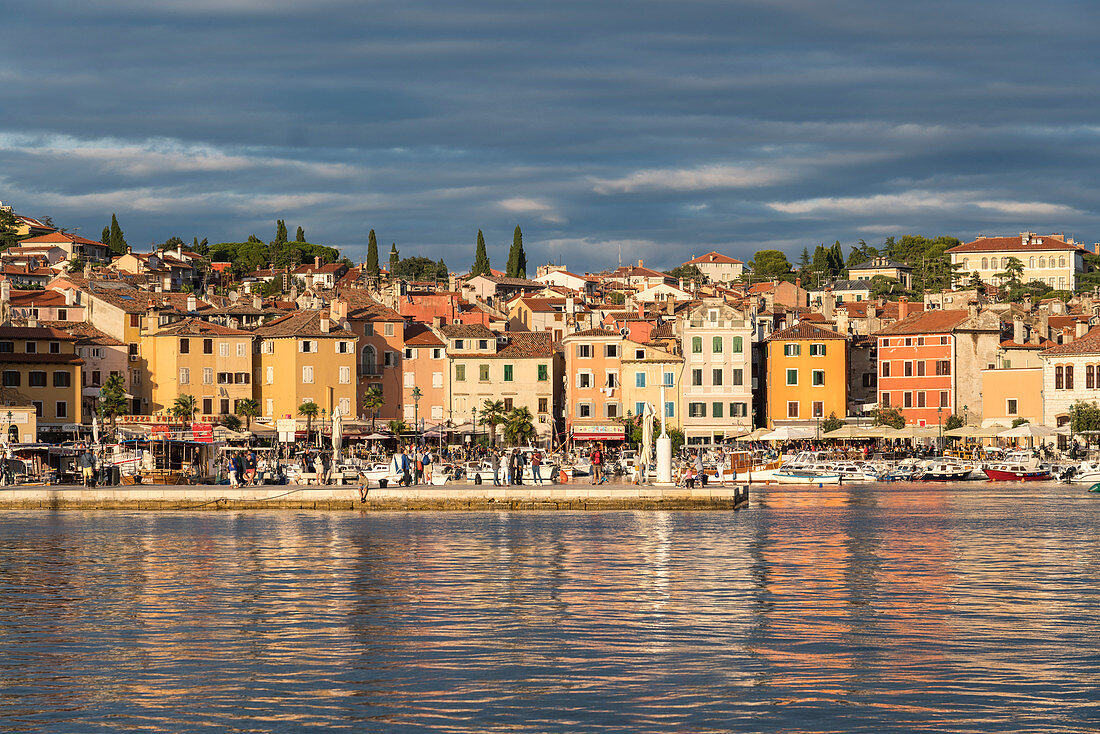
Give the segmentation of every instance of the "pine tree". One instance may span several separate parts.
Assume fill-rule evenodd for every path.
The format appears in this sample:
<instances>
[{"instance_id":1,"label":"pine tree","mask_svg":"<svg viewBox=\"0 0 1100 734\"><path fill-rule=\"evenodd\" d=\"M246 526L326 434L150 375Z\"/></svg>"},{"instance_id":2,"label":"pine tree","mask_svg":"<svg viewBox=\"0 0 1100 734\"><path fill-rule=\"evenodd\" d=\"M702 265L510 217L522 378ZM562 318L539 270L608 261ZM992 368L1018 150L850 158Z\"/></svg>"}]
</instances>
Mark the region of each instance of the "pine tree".
<instances>
[{"instance_id":1,"label":"pine tree","mask_svg":"<svg viewBox=\"0 0 1100 734\"><path fill-rule=\"evenodd\" d=\"M378 255L378 249L375 231L372 228L369 233L368 242L368 249L366 261L366 269L368 276L376 278L379 276L380 270Z\"/></svg>"},{"instance_id":2,"label":"pine tree","mask_svg":"<svg viewBox=\"0 0 1100 734\"><path fill-rule=\"evenodd\" d=\"M277 224L275 239L276 244L285 244L288 240L288 233L284 220L278 219L276 224Z\"/></svg>"},{"instance_id":3,"label":"pine tree","mask_svg":"<svg viewBox=\"0 0 1100 734\"><path fill-rule=\"evenodd\" d=\"M102 229L101 242L102 244L108 246L110 245L110 228L106 226Z\"/></svg>"},{"instance_id":4,"label":"pine tree","mask_svg":"<svg viewBox=\"0 0 1100 734\"><path fill-rule=\"evenodd\" d=\"M118 223L116 215L113 212L110 228L108 245L111 251L116 254L125 254L128 246L123 233Z\"/></svg>"},{"instance_id":5,"label":"pine tree","mask_svg":"<svg viewBox=\"0 0 1100 734\"><path fill-rule=\"evenodd\" d=\"M799 270L804 271L808 271L811 265L811 261L809 253L808 248L804 247L801 256L799 263Z\"/></svg>"},{"instance_id":6,"label":"pine tree","mask_svg":"<svg viewBox=\"0 0 1100 734\"><path fill-rule=\"evenodd\" d=\"M449 277L449 272L444 260L440 258L436 266L436 279L439 281L446 281Z\"/></svg>"},{"instance_id":7,"label":"pine tree","mask_svg":"<svg viewBox=\"0 0 1100 734\"><path fill-rule=\"evenodd\" d=\"M389 261L388 266L391 277L392 277L400 261L399 251L396 247L396 243L392 243L389 255Z\"/></svg>"},{"instance_id":8,"label":"pine tree","mask_svg":"<svg viewBox=\"0 0 1100 734\"><path fill-rule=\"evenodd\" d=\"M302 243L306 242L304 230L301 226L298 226L296 234L296 242Z\"/></svg>"},{"instance_id":9,"label":"pine tree","mask_svg":"<svg viewBox=\"0 0 1100 734\"><path fill-rule=\"evenodd\" d=\"M477 240L475 254L475 261L470 272L471 276L491 274L491 265L486 251L486 247L482 231L478 229Z\"/></svg>"}]
</instances>

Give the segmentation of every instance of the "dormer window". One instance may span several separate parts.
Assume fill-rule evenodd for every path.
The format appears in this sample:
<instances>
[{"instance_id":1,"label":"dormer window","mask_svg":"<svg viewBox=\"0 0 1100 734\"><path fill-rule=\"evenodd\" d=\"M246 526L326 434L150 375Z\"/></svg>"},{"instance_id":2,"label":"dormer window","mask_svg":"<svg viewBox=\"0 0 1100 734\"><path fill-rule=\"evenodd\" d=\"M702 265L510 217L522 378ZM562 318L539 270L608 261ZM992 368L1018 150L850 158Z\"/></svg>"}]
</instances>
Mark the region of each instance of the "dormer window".
<instances>
[{"instance_id":1,"label":"dormer window","mask_svg":"<svg viewBox=\"0 0 1100 734\"><path fill-rule=\"evenodd\" d=\"M488 350L488 340L478 340L478 350Z\"/></svg>"},{"instance_id":2,"label":"dormer window","mask_svg":"<svg viewBox=\"0 0 1100 734\"><path fill-rule=\"evenodd\" d=\"M464 349L464 339L455 339L454 342L454 347L456 350L460 350Z\"/></svg>"}]
</instances>

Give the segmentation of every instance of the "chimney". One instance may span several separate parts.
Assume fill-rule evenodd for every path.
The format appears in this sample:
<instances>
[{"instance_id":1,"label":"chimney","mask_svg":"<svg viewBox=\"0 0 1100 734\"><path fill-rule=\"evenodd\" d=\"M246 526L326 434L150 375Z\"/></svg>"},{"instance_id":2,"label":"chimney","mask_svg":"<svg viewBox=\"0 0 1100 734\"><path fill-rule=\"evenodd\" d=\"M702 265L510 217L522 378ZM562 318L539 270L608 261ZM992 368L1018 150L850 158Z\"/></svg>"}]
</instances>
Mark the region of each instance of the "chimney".
<instances>
[{"instance_id":1,"label":"chimney","mask_svg":"<svg viewBox=\"0 0 1100 734\"><path fill-rule=\"evenodd\" d=\"M1075 324L1076 327L1075 332L1075 338L1080 339L1088 333L1089 329L1089 325L1087 321L1077 320Z\"/></svg>"},{"instance_id":2,"label":"chimney","mask_svg":"<svg viewBox=\"0 0 1100 734\"><path fill-rule=\"evenodd\" d=\"M975 299L968 302L968 318L973 319L977 317L978 313L978 303Z\"/></svg>"},{"instance_id":3,"label":"chimney","mask_svg":"<svg viewBox=\"0 0 1100 734\"><path fill-rule=\"evenodd\" d=\"M1024 324L1021 318L1013 318L1013 342L1017 344L1024 344Z\"/></svg>"},{"instance_id":4,"label":"chimney","mask_svg":"<svg viewBox=\"0 0 1100 734\"><path fill-rule=\"evenodd\" d=\"M838 333L845 334L849 333L850 323L847 310L845 309L838 309L836 312L836 330Z\"/></svg>"},{"instance_id":5,"label":"chimney","mask_svg":"<svg viewBox=\"0 0 1100 734\"><path fill-rule=\"evenodd\" d=\"M639 320L645 320L645 303L639 300L638 305L638 316Z\"/></svg>"},{"instance_id":6,"label":"chimney","mask_svg":"<svg viewBox=\"0 0 1100 734\"><path fill-rule=\"evenodd\" d=\"M1029 312L1031 311L1032 307L1032 297L1030 293L1024 296L1023 303L1024 308Z\"/></svg>"},{"instance_id":7,"label":"chimney","mask_svg":"<svg viewBox=\"0 0 1100 734\"><path fill-rule=\"evenodd\" d=\"M263 302L260 295L253 295L253 307L258 310L262 310L263 306Z\"/></svg>"},{"instance_id":8,"label":"chimney","mask_svg":"<svg viewBox=\"0 0 1100 734\"><path fill-rule=\"evenodd\" d=\"M834 317L836 302L836 297L831 287L826 287L822 299L822 314L827 321L831 321Z\"/></svg>"},{"instance_id":9,"label":"chimney","mask_svg":"<svg viewBox=\"0 0 1100 734\"><path fill-rule=\"evenodd\" d=\"M72 289L66 289L64 292L65 302L66 306L70 306L74 305L74 294Z\"/></svg>"},{"instance_id":10,"label":"chimney","mask_svg":"<svg viewBox=\"0 0 1100 734\"><path fill-rule=\"evenodd\" d=\"M1100 243L1094 243L1094 253L1096 254L1100 254Z\"/></svg>"},{"instance_id":11,"label":"chimney","mask_svg":"<svg viewBox=\"0 0 1100 734\"><path fill-rule=\"evenodd\" d=\"M905 319L909 314L909 300L907 296L901 296L899 300L898 309L898 320L900 321Z\"/></svg>"},{"instance_id":12,"label":"chimney","mask_svg":"<svg viewBox=\"0 0 1100 734\"><path fill-rule=\"evenodd\" d=\"M183 254L182 245L177 245L176 252L176 258L182 261L183 259Z\"/></svg>"},{"instance_id":13,"label":"chimney","mask_svg":"<svg viewBox=\"0 0 1100 734\"><path fill-rule=\"evenodd\" d=\"M643 259L639 259L638 262L638 266L639 268L644 267L644 261Z\"/></svg>"},{"instance_id":14,"label":"chimney","mask_svg":"<svg viewBox=\"0 0 1100 734\"><path fill-rule=\"evenodd\" d=\"M682 292L684 289L684 279L685 278L681 277L678 280L678 287Z\"/></svg>"},{"instance_id":15,"label":"chimney","mask_svg":"<svg viewBox=\"0 0 1100 734\"><path fill-rule=\"evenodd\" d=\"M320 319L320 331L325 334L329 333L330 329L330 322L328 317L322 316Z\"/></svg>"},{"instance_id":16,"label":"chimney","mask_svg":"<svg viewBox=\"0 0 1100 734\"><path fill-rule=\"evenodd\" d=\"M1049 318L1049 314L1044 310L1040 308L1039 327L1039 335L1042 340L1050 340Z\"/></svg>"},{"instance_id":17,"label":"chimney","mask_svg":"<svg viewBox=\"0 0 1100 734\"><path fill-rule=\"evenodd\" d=\"M1075 332L1067 331L1063 329L1061 333L1062 333L1062 344L1068 344L1073 342L1075 338Z\"/></svg>"},{"instance_id":18,"label":"chimney","mask_svg":"<svg viewBox=\"0 0 1100 734\"><path fill-rule=\"evenodd\" d=\"M432 325L434 329L440 329L442 325L442 317L438 316L433 316L432 321Z\"/></svg>"},{"instance_id":19,"label":"chimney","mask_svg":"<svg viewBox=\"0 0 1100 734\"><path fill-rule=\"evenodd\" d=\"M194 295L189 295L187 301L187 311L190 313L197 311L197 301Z\"/></svg>"},{"instance_id":20,"label":"chimney","mask_svg":"<svg viewBox=\"0 0 1100 734\"><path fill-rule=\"evenodd\" d=\"M315 268L320 269L322 266L322 257L320 256L315 256L314 260Z\"/></svg>"},{"instance_id":21,"label":"chimney","mask_svg":"<svg viewBox=\"0 0 1100 734\"><path fill-rule=\"evenodd\" d=\"M127 246L126 249L126 254L131 254L132 252L132 248L129 246Z\"/></svg>"},{"instance_id":22,"label":"chimney","mask_svg":"<svg viewBox=\"0 0 1100 734\"><path fill-rule=\"evenodd\" d=\"M162 281L162 290L166 292L171 292L172 288L172 283L170 275L164 275Z\"/></svg>"},{"instance_id":23,"label":"chimney","mask_svg":"<svg viewBox=\"0 0 1100 734\"><path fill-rule=\"evenodd\" d=\"M10 302L10 292L11 288L9 279L5 278L0 283L0 302L6 303Z\"/></svg>"},{"instance_id":24,"label":"chimney","mask_svg":"<svg viewBox=\"0 0 1100 734\"><path fill-rule=\"evenodd\" d=\"M800 276L796 277L796 281L795 282L796 288L801 288L801 280Z\"/></svg>"},{"instance_id":25,"label":"chimney","mask_svg":"<svg viewBox=\"0 0 1100 734\"><path fill-rule=\"evenodd\" d=\"M667 314L671 316L675 314L675 300L670 297L666 299L665 304Z\"/></svg>"}]
</instances>

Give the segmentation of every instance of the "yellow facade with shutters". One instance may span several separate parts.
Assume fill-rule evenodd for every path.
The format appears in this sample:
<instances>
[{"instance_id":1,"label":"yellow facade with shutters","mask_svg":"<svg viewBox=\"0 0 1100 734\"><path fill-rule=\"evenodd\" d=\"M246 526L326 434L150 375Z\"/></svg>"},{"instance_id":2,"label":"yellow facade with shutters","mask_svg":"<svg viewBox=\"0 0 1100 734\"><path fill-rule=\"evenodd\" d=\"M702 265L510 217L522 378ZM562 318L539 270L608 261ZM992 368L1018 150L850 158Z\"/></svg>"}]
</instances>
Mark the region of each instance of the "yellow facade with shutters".
<instances>
[{"instance_id":1,"label":"yellow facade with shutters","mask_svg":"<svg viewBox=\"0 0 1100 734\"><path fill-rule=\"evenodd\" d=\"M846 417L848 388L848 343L846 338L829 330L804 323L776 333L768 341L766 351L767 426L799 424L812 425L834 414L839 418Z\"/></svg>"}]
</instances>

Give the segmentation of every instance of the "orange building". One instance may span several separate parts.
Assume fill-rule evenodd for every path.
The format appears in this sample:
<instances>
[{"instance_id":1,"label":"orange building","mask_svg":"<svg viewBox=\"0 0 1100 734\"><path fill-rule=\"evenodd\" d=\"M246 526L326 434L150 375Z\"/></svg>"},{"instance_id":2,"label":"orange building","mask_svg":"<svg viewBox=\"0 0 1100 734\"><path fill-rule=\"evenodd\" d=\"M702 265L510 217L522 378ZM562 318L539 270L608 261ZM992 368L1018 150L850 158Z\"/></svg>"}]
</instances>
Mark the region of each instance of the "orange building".
<instances>
[{"instance_id":1,"label":"orange building","mask_svg":"<svg viewBox=\"0 0 1100 734\"><path fill-rule=\"evenodd\" d=\"M807 321L801 321L795 325L772 334L767 341L766 363L768 392L767 401L767 424L773 428L777 425L812 425L834 413L841 418L846 416L848 389L848 341L846 336Z\"/></svg>"},{"instance_id":2,"label":"orange building","mask_svg":"<svg viewBox=\"0 0 1100 734\"><path fill-rule=\"evenodd\" d=\"M600 328L580 331L568 336L563 340L565 359L566 391L566 433L573 441L622 441L625 437L625 429L619 419L624 415L621 391L621 362L625 339L619 332Z\"/></svg>"}]
</instances>

